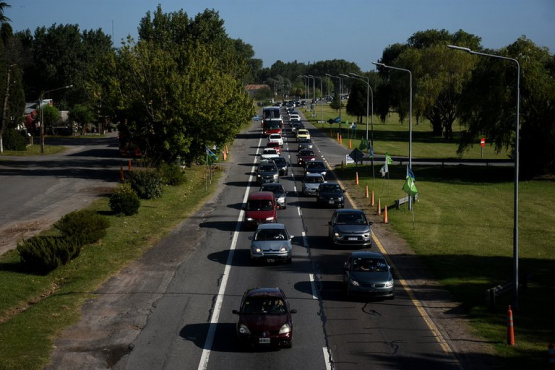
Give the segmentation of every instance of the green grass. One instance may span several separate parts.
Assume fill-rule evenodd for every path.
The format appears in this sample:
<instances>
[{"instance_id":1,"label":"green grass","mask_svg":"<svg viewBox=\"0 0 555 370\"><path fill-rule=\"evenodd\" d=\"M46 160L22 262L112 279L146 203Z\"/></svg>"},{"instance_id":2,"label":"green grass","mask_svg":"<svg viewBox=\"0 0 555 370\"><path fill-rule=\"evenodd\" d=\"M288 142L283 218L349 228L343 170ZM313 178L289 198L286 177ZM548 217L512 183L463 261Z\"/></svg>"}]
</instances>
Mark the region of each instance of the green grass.
<instances>
[{"instance_id":1,"label":"green grass","mask_svg":"<svg viewBox=\"0 0 555 370\"><path fill-rule=\"evenodd\" d=\"M40 145L33 144L35 145L29 145L25 151L4 150L3 153L0 153L0 161L2 156L28 156L45 155L58 154L68 149L62 146L51 146L45 145L44 149L44 153L41 153Z\"/></svg>"},{"instance_id":2,"label":"green grass","mask_svg":"<svg viewBox=\"0 0 555 370\"><path fill-rule=\"evenodd\" d=\"M454 137L453 142L432 136L431 127L428 121L422 120L418 125L413 119L413 145L412 152L413 158L480 159L482 155L486 159L508 159L507 151L496 153L493 147L487 143L482 152L479 142L460 156L456 153L458 146L458 138L462 129L457 123L453 124ZM404 123L400 123L397 114L391 114L383 124L377 115L374 119L374 142L375 154L389 154L393 156L409 156L409 123L407 118ZM339 127L339 123L331 125L327 123L327 119L338 117L338 111L332 109L326 104L323 108L323 115L325 123L318 123L322 117L319 105L315 110L316 116L312 118L310 112L304 112L306 118L311 123L329 136L336 138ZM346 124L342 122L341 129L344 146L348 147L350 138L353 149L358 147L362 138L366 138L366 117L363 117L363 125L358 125L355 133L348 129ZM356 117L345 114L345 107L342 111L342 121L355 122ZM371 137L371 121L369 117L369 140Z\"/></svg>"},{"instance_id":3,"label":"green grass","mask_svg":"<svg viewBox=\"0 0 555 370\"><path fill-rule=\"evenodd\" d=\"M122 269L125 265L138 258L180 222L194 212L215 190L221 172L216 172L211 185L205 191L205 166L197 166L187 170L187 183L177 187L165 187L162 199L152 200L142 200L138 214L131 217L118 217L111 215L107 198L100 199L90 207L110 218L110 224L107 236L98 243L84 247L78 258L45 276L30 274L22 270L16 250L0 256L0 345L0 369L41 369L48 363L54 339L61 330L79 320L80 306L87 299L93 297L93 292L110 277Z\"/></svg>"}]
</instances>

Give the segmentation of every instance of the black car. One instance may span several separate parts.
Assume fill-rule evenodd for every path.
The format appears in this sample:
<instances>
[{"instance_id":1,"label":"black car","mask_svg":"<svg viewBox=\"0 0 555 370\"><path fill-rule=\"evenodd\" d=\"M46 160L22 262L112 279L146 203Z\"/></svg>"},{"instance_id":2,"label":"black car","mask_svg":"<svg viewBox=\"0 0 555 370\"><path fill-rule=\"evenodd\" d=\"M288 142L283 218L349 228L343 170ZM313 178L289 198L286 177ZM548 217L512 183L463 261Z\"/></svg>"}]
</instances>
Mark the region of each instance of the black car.
<instances>
[{"instance_id":1,"label":"black car","mask_svg":"<svg viewBox=\"0 0 555 370\"><path fill-rule=\"evenodd\" d=\"M368 221L363 211L355 209L342 209L334 211L334 212L329 223L329 237L333 244L339 246L348 246L371 247L372 239L372 235L370 227L372 223Z\"/></svg>"},{"instance_id":2,"label":"black car","mask_svg":"<svg viewBox=\"0 0 555 370\"><path fill-rule=\"evenodd\" d=\"M344 191L338 183L332 182L320 184L317 193L317 204L320 206L332 206L337 207L344 208Z\"/></svg>"},{"instance_id":3,"label":"black car","mask_svg":"<svg viewBox=\"0 0 555 370\"><path fill-rule=\"evenodd\" d=\"M305 167L305 174L310 173L315 173L320 174L325 178L328 170L325 163L323 161L319 160L313 160L315 161L306 162Z\"/></svg>"},{"instance_id":4,"label":"black car","mask_svg":"<svg viewBox=\"0 0 555 370\"><path fill-rule=\"evenodd\" d=\"M284 292L279 288L258 288L248 290L242 297L240 309L231 311L238 315L239 319L236 327L238 339L241 345L264 346L275 346L288 348L292 348L293 330L292 314L298 312L294 309L291 309Z\"/></svg>"},{"instance_id":5,"label":"black car","mask_svg":"<svg viewBox=\"0 0 555 370\"><path fill-rule=\"evenodd\" d=\"M259 166L257 172L257 183L259 184L268 183L279 182L279 172L277 166L272 161L268 163L264 163Z\"/></svg>"},{"instance_id":6,"label":"black car","mask_svg":"<svg viewBox=\"0 0 555 370\"><path fill-rule=\"evenodd\" d=\"M348 296L354 295L394 299L394 295L395 283L391 272L391 268L382 254L377 252L357 251L349 254L344 264L343 282Z\"/></svg>"},{"instance_id":7,"label":"black car","mask_svg":"<svg viewBox=\"0 0 555 370\"><path fill-rule=\"evenodd\" d=\"M281 176L286 176L288 173L288 168L289 166L287 160L283 157L279 156L281 157L278 157L272 158L273 161L278 168L280 177Z\"/></svg>"},{"instance_id":8,"label":"black car","mask_svg":"<svg viewBox=\"0 0 555 370\"><path fill-rule=\"evenodd\" d=\"M285 190L281 184L279 183L263 183L260 188L259 191L270 191L274 193L275 199L280 209L286 209L287 205L287 195Z\"/></svg>"},{"instance_id":9,"label":"black car","mask_svg":"<svg viewBox=\"0 0 555 370\"><path fill-rule=\"evenodd\" d=\"M313 143L311 139L307 138L300 138L298 141L298 150L307 149L313 149Z\"/></svg>"}]
</instances>

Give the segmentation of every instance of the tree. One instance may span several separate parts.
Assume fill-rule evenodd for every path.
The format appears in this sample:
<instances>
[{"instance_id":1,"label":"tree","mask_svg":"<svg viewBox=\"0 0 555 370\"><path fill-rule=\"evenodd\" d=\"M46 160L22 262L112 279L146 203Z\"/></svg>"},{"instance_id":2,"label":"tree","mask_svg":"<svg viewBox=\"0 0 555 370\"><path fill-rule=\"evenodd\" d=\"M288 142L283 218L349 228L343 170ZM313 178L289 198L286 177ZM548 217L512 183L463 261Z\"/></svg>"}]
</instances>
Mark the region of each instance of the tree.
<instances>
[{"instance_id":1,"label":"tree","mask_svg":"<svg viewBox=\"0 0 555 370\"><path fill-rule=\"evenodd\" d=\"M490 53L518 59L521 67L520 90L520 162L524 164L521 171L523 178L555 171L555 106L555 57L545 48L541 48L522 36L511 45L498 51L486 51ZM513 148L512 158L514 157L516 110L515 106L517 73L516 63L495 58L475 56L478 60L471 78L464 87L461 103L459 107L461 124L465 126L459 149L461 153L476 142L481 135L499 151L504 148Z\"/></svg>"},{"instance_id":2,"label":"tree","mask_svg":"<svg viewBox=\"0 0 555 370\"><path fill-rule=\"evenodd\" d=\"M362 123L362 117L367 115L367 106L368 89L366 83L357 80L352 86L346 108L347 114L357 116L357 123L360 124Z\"/></svg>"},{"instance_id":3,"label":"tree","mask_svg":"<svg viewBox=\"0 0 555 370\"><path fill-rule=\"evenodd\" d=\"M89 123L93 122L95 118L93 111L89 107L80 104L76 104L68 113L68 118L70 121L78 123L79 126L84 126Z\"/></svg>"}]
</instances>

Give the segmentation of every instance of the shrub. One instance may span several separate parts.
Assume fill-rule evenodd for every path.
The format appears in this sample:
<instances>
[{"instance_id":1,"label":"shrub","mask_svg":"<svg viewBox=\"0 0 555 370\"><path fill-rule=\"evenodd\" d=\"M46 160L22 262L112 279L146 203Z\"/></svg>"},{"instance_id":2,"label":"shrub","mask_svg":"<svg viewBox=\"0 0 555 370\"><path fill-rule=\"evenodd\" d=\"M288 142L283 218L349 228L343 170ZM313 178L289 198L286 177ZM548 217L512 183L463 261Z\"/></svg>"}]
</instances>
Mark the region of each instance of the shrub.
<instances>
[{"instance_id":1,"label":"shrub","mask_svg":"<svg viewBox=\"0 0 555 370\"><path fill-rule=\"evenodd\" d=\"M82 246L76 241L70 238L55 236L36 236L17 244L17 251L20 256L22 263L31 270L40 273L47 273L67 263L72 259L78 256Z\"/></svg>"},{"instance_id":2,"label":"shrub","mask_svg":"<svg viewBox=\"0 0 555 370\"><path fill-rule=\"evenodd\" d=\"M26 151L27 147L27 140L24 132L12 129L4 130L3 139L3 146L5 150Z\"/></svg>"},{"instance_id":3,"label":"shrub","mask_svg":"<svg viewBox=\"0 0 555 370\"><path fill-rule=\"evenodd\" d=\"M159 176L154 170L147 170L136 170L130 173L129 180L131 187L137 194L141 199L154 199L162 197L162 182Z\"/></svg>"},{"instance_id":4,"label":"shrub","mask_svg":"<svg viewBox=\"0 0 555 370\"><path fill-rule=\"evenodd\" d=\"M106 235L106 230L109 226L109 221L104 217L91 210L81 210L67 214L54 224L54 227L60 231L63 237L70 238L81 243L81 245L95 243Z\"/></svg>"},{"instance_id":5,"label":"shrub","mask_svg":"<svg viewBox=\"0 0 555 370\"><path fill-rule=\"evenodd\" d=\"M109 201L109 205L112 211L118 215L125 214L123 215L130 216L137 213L140 206L140 200L136 192L131 188L130 184L126 183L124 184L120 184L111 195Z\"/></svg>"},{"instance_id":6,"label":"shrub","mask_svg":"<svg viewBox=\"0 0 555 370\"><path fill-rule=\"evenodd\" d=\"M159 166L158 171L162 183L167 185L176 186L185 183L185 173L179 165L175 164L168 164L164 163Z\"/></svg>"}]
</instances>

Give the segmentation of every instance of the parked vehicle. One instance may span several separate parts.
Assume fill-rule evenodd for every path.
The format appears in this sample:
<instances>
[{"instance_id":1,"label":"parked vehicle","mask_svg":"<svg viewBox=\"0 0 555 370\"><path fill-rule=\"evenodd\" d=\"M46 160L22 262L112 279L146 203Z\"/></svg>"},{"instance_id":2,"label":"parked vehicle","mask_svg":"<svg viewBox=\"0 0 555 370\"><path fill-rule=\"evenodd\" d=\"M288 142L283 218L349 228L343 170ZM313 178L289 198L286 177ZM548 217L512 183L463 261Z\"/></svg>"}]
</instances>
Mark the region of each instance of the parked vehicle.
<instances>
[{"instance_id":1,"label":"parked vehicle","mask_svg":"<svg viewBox=\"0 0 555 370\"><path fill-rule=\"evenodd\" d=\"M277 205L273 192L252 192L249 196L245 205L244 223L246 227L252 229L263 223L273 223L277 222Z\"/></svg>"},{"instance_id":2,"label":"parked vehicle","mask_svg":"<svg viewBox=\"0 0 555 370\"><path fill-rule=\"evenodd\" d=\"M346 246L371 247L372 239L370 227L373 223L368 221L363 211L355 209L343 209L339 210L335 210L329 222L329 237L333 244L339 246Z\"/></svg>"},{"instance_id":3,"label":"parked vehicle","mask_svg":"<svg viewBox=\"0 0 555 370\"><path fill-rule=\"evenodd\" d=\"M317 204L320 206L331 206L343 208L345 203L344 196L344 191L337 182L328 182L320 184L317 193Z\"/></svg>"},{"instance_id":4,"label":"parked vehicle","mask_svg":"<svg viewBox=\"0 0 555 370\"><path fill-rule=\"evenodd\" d=\"M272 263L280 261L282 262L291 263L292 259L292 247L291 240L293 237L288 232L284 224L278 223L271 224L260 224L251 239L250 256L252 262L262 262Z\"/></svg>"},{"instance_id":5,"label":"parked vehicle","mask_svg":"<svg viewBox=\"0 0 555 370\"><path fill-rule=\"evenodd\" d=\"M377 252L359 251L349 253L344 265L343 281L346 291L347 296L356 295L372 297L378 297L394 299L395 293L395 285L391 268L382 254Z\"/></svg>"},{"instance_id":6,"label":"parked vehicle","mask_svg":"<svg viewBox=\"0 0 555 370\"><path fill-rule=\"evenodd\" d=\"M320 174L314 173L306 173L303 179L302 186L302 193L309 196L313 195L317 195L318 187L319 189L320 184L325 183L324 177Z\"/></svg>"},{"instance_id":7,"label":"parked vehicle","mask_svg":"<svg viewBox=\"0 0 555 370\"><path fill-rule=\"evenodd\" d=\"M261 346L273 346L291 348L293 337L293 327L292 314L298 313L295 309L291 309L285 294L280 288L257 288L246 291L241 300L240 309L231 311L239 317L236 327L237 336L240 345Z\"/></svg>"}]
</instances>

